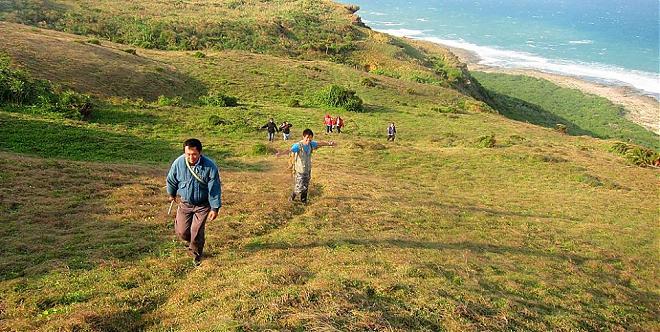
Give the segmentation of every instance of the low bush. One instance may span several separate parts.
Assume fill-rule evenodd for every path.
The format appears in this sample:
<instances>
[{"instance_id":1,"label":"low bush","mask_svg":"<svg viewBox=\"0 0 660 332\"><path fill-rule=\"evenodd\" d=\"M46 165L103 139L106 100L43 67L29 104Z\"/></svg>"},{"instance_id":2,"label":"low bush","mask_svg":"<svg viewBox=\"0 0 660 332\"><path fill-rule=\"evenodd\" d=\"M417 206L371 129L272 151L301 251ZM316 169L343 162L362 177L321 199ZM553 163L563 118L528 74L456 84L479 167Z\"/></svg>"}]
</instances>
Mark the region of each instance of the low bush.
<instances>
[{"instance_id":1,"label":"low bush","mask_svg":"<svg viewBox=\"0 0 660 332\"><path fill-rule=\"evenodd\" d=\"M254 145L253 145L251 149L250 153L255 156L259 156L275 154L277 152L274 148L263 143L258 143Z\"/></svg>"},{"instance_id":2,"label":"low bush","mask_svg":"<svg viewBox=\"0 0 660 332\"><path fill-rule=\"evenodd\" d=\"M495 146L496 142L495 136L491 134L491 135L482 136L477 139L477 144L476 142L477 147L484 148L491 148Z\"/></svg>"},{"instance_id":3,"label":"low bush","mask_svg":"<svg viewBox=\"0 0 660 332\"><path fill-rule=\"evenodd\" d=\"M581 182L593 187L598 187L603 186L603 184L602 180L595 176L588 174L581 174L576 177L577 181Z\"/></svg>"},{"instance_id":4,"label":"low bush","mask_svg":"<svg viewBox=\"0 0 660 332\"><path fill-rule=\"evenodd\" d=\"M200 51L197 51L193 53L193 57L198 58L205 58L206 56L206 54Z\"/></svg>"},{"instance_id":5,"label":"low bush","mask_svg":"<svg viewBox=\"0 0 660 332\"><path fill-rule=\"evenodd\" d=\"M54 113L59 114L67 118L78 119L89 116L91 111L91 98L87 95L81 94L69 89L64 89L46 80L33 79L23 71L13 68L8 57L0 55L0 103L31 107L33 112L42 113Z\"/></svg>"},{"instance_id":6,"label":"low bush","mask_svg":"<svg viewBox=\"0 0 660 332\"><path fill-rule=\"evenodd\" d=\"M208 123L211 125L216 126L225 125L230 123L228 120L224 119L219 116L214 114L208 117Z\"/></svg>"},{"instance_id":7,"label":"low bush","mask_svg":"<svg viewBox=\"0 0 660 332\"><path fill-rule=\"evenodd\" d=\"M355 91L336 85L331 85L320 91L317 96L318 101L322 106L338 107L353 112L363 112L364 110L362 99L357 96Z\"/></svg>"},{"instance_id":8,"label":"low bush","mask_svg":"<svg viewBox=\"0 0 660 332\"><path fill-rule=\"evenodd\" d=\"M568 133L568 129L566 125L562 124L556 124L555 129L555 131L560 132L558 133L566 134Z\"/></svg>"},{"instance_id":9,"label":"low bush","mask_svg":"<svg viewBox=\"0 0 660 332\"><path fill-rule=\"evenodd\" d=\"M203 105L221 107L233 107L238 106L238 98L221 93L217 93L215 94L211 94L199 98L199 102Z\"/></svg>"},{"instance_id":10,"label":"low bush","mask_svg":"<svg viewBox=\"0 0 660 332\"><path fill-rule=\"evenodd\" d=\"M375 74L399 79L401 76L400 74L396 72L383 69L375 69L370 72L374 74Z\"/></svg>"},{"instance_id":11,"label":"low bush","mask_svg":"<svg viewBox=\"0 0 660 332\"><path fill-rule=\"evenodd\" d=\"M293 98L291 99L290 99L287 105L289 106L287 107L296 107L294 108L300 107L302 106L300 100L298 99Z\"/></svg>"},{"instance_id":12,"label":"low bush","mask_svg":"<svg viewBox=\"0 0 660 332\"><path fill-rule=\"evenodd\" d=\"M437 107L432 107L431 110L432 111L440 113L447 113L460 114L464 114L465 112L456 107L450 106L439 106Z\"/></svg>"},{"instance_id":13,"label":"low bush","mask_svg":"<svg viewBox=\"0 0 660 332\"><path fill-rule=\"evenodd\" d=\"M181 106L182 104L182 98L179 96L172 97L168 97L163 95L160 95L157 100L157 104L160 106Z\"/></svg>"},{"instance_id":14,"label":"low bush","mask_svg":"<svg viewBox=\"0 0 660 332\"><path fill-rule=\"evenodd\" d=\"M438 85L442 85L442 81L432 77L428 76L412 75L411 80L418 83L427 84Z\"/></svg>"},{"instance_id":15,"label":"low bush","mask_svg":"<svg viewBox=\"0 0 660 332\"><path fill-rule=\"evenodd\" d=\"M371 87L375 87L377 84L376 80L372 79L374 78L367 77L365 77L361 79L360 84L364 86Z\"/></svg>"},{"instance_id":16,"label":"low bush","mask_svg":"<svg viewBox=\"0 0 660 332\"><path fill-rule=\"evenodd\" d=\"M497 114L498 112L490 106L487 104L481 101L473 100L469 99L467 100L463 100L459 103L461 107L465 110L469 112L480 113L486 113Z\"/></svg>"},{"instance_id":17,"label":"low bush","mask_svg":"<svg viewBox=\"0 0 660 332\"><path fill-rule=\"evenodd\" d=\"M87 40L87 43L90 44L97 45L101 45L101 43L99 39L94 38L92 39Z\"/></svg>"},{"instance_id":18,"label":"low bush","mask_svg":"<svg viewBox=\"0 0 660 332\"><path fill-rule=\"evenodd\" d=\"M636 165L641 166L660 166L660 153L654 151L650 149L637 145L621 142L616 142L611 146L610 151L614 152L622 156L629 162Z\"/></svg>"},{"instance_id":19,"label":"low bush","mask_svg":"<svg viewBox=\"0 0 660 332\"><path fill-rule=\"evenodd\" d=\"M123 51L125 52L133 55L137 55L137 50L135 49L130 48L128 49L124 49Z\"/></svg>"}]
</instances>

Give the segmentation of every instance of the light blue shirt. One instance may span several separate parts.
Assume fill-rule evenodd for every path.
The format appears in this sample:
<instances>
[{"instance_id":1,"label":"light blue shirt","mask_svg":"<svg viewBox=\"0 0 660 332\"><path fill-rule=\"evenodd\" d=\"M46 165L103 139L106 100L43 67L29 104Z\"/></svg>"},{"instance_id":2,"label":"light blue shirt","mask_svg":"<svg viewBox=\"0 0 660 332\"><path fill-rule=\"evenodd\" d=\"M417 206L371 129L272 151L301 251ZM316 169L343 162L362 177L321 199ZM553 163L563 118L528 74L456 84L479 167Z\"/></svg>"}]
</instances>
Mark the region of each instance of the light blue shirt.
<instances>
[{"instance_id":1,"label":"light blue shirt","mask_svg":"<svg viewBox=\"0 0 660 332\"><path fill-rule=\"evenodd\" d=\"M307 152L308 153L312 151L309 149L314 149L318 148L318 142L316 141L311 141L310 144L306 145L304 145L300 143L296 143L292 145L291 150L294 153L296 153L300 151L300 147L301 145L305 152Z\"/></svg>"}]
</instances>

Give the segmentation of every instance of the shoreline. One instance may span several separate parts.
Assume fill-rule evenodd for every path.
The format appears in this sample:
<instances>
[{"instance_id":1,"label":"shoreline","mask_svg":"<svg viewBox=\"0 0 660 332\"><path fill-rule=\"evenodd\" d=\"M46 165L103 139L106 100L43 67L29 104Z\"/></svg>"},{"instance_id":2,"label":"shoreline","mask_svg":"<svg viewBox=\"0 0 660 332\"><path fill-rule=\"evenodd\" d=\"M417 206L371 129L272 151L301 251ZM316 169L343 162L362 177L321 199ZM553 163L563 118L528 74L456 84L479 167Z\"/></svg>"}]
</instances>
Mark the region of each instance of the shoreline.
<instances>
[{"instance_id":1,"label":"shoreline","mask_svg":"<svg viewBox=\"0 0 660 332\"><path fill-rule=\"evenodd\" d=\"M548 80L562 87L580 90L584 93L596 95L607 99L614 104L623 107L625 111L624 117L629 120L659 135L660 135L660 102L651 96L643 95L631 88L623 86L606 85L582 79L578 77L567 76L530 69L517 69L493 67L479 64L480 59L478 55L470 51L441 44L437 44L448 49L458 57L461 62L465 63L470 71L478 71L492 73L498 73L514 75L523 75Z\"/></svg>"}]
</instances>

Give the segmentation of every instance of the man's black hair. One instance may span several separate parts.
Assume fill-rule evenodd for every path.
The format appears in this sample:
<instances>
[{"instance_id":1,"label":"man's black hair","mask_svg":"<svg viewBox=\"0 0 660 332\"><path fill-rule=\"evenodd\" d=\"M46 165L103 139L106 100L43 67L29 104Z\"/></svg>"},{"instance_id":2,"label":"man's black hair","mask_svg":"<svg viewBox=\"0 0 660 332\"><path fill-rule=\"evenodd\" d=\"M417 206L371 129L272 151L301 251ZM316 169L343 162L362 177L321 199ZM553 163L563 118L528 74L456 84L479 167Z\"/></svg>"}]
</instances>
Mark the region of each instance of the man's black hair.
<instances>
[{"instance_id":1,"label":"man's black hair","mask_svg":"<svg viewBox=\"0 0 660 332\"><path fill-rule=\"evenodd\" d=\"M309 136L313 137L314 135L312 130L308 128L304 130L302 134L304 136Z\"/></svg>"},{"instance_id":2,"label":"man's black hair","mask_svg":"<svg viewBox=\"0 0 660 332\"><path fill-rule=\"evenodd\" d=\"M190 138L185 141L183 145L185 151L185 147L194 148L196 148L198 152L202 153L202 144L199 140L194 138Z\"/></svg>"}]
</instances>

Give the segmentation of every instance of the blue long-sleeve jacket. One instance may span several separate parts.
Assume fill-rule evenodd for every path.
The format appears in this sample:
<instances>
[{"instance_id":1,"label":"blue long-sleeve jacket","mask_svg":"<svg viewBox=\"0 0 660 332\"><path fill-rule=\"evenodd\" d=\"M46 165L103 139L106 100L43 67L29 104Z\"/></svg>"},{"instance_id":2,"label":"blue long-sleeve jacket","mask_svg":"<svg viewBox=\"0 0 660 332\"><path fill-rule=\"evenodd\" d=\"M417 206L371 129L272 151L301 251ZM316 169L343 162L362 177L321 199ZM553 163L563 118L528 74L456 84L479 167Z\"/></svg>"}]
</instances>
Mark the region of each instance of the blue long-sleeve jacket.
<instances>
[{"instance_id":1,"label":"blue long-sleeve jacket","mask_svg":"<svg viewBox=\"0 0 660 332\"><path fill-rule=\"evenodd\" d=\"M183 201L195 205L210 205L214 211L218 211L221 206L221 182L218 169L214 161L202 155L196 165L191 165L191 167L204 183L200 183L191 173L186 164L185 155L182 155L173 162L166 179L168 194L173 197L178 194Z\"/></svg>"}]
</instances>

